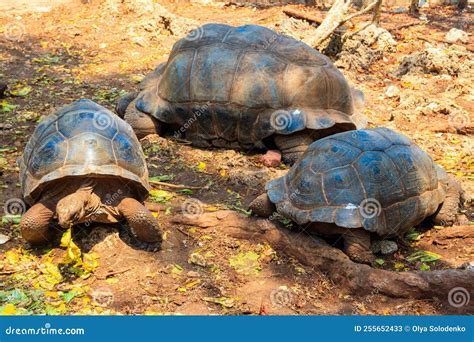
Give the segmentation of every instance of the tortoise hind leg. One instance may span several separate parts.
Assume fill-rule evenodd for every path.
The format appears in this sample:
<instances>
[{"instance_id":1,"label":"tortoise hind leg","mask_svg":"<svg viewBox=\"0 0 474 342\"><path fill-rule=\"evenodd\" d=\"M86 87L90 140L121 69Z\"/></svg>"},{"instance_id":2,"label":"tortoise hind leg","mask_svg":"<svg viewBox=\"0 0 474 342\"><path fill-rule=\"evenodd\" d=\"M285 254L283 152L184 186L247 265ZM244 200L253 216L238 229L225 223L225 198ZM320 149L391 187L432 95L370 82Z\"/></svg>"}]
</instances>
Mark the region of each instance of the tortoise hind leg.
<instances>
[{"instance_id":1,"label":"tortoise hind leg","mask_svg":"<svg viewBox=\"0 0 474 342\"><path fill-rule=\"evenodd\" d=\"M249 208L255 214L262 217L270 217L276 210L275 206L270 200L267 194L265 193L256 198L250 203Z\"/></svg>"},{"instance_id":2,"label":"tortoise hind leg","mask_svg":"<svg viewBox=\"0 0 474 342\"><path fill-rule=\"evenodd\" d=\"M450 226L456 223L458 211L461 202L462 194L462 190L459 184L453 176L448 176L446 195L445 199L438 211L434 216L434 220L435 224L445 226Z\"/></svg>"},{"instance_id":3,"label":"tortoise hind leg","mask_svg":"<svg viewBox=\"0 0 474 342\"><path fill-rule=\"evenodd\" d=\"M130 227L131 234L139 240L145 243L147 248L154 250L158 249L162 241L162 236L160 228L157 221L148 209L143 206L140 202L132 198L125 198L120 203L117 208L120 213L127 221Z\"/></svg>"},{"instance_id":4,"label":"tortoise hind leg","mask_svg":"<svg viewBox=\"0 0 474 342\"><path fill-rule=\"evenodd\" d=\"M349 257L349 258L355 262L367 264L372 264L375 258L373 254L370 249L371 241L370 233L362 228L357 229L347 229L342 236L344 243L344 251Z\"/></svg>"},{"instance_id":5,"label":"tortoise hind leg","mask_svg":"<svg viewBox=\"0 0 474 342\"><path fill-rule=\"evenodd\" d=\"M53 237L53 233L50 226L54 213L54 207L40 202L34 205L22 216L20 224L20 229L22 237L32 245L38 245L48 243Z\"/></svg>"},{"instance_id":6,"label":"tortoise hind leg","mask_svg":"<svg viewBox=\"0 0 474 342\"><path fill-rule=\"evenodd\" d=\"M314 139L312 131L308 130L298 132L288 135L281 135L279 134L275 135L274 140L275 144L282 153L282 159L284 163L288 165L292 165L301 157L308 147L315 139Z\"/></svg>"}]
</instances>

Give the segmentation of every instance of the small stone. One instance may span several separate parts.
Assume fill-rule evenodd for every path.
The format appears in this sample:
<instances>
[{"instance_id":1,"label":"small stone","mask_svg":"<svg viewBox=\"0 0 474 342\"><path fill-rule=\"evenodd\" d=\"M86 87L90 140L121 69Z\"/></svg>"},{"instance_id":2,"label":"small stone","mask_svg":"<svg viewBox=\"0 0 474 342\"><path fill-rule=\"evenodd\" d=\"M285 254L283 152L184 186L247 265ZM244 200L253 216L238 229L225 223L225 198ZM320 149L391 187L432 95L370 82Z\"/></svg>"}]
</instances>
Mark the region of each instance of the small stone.
<instances>
[{"instance_id":1,"label":"small stone","mask_svg":"<svg viewBox=\"0 0 474 342\"><path fill-rule=\"evenodd\" d=\"M373 253L380 253L384 255L387 255L392 254L398 250L398 246L395 241L387 240L380 240L382 241L377 241L372 244L371 249Z\"/></svg>"},{"instance_id":2,"label":"small stone","mask_svg":"<svg viewBox=\"0 0 474 342\"><path fill-rule=\"evenodd\" d=\"M0 245L4 244L10 240L12 238L8 236L7 235L3 234L2 234L0 232Z\"/></svg>"},{"instance_id":3,"label":"small stone","mask_svg":"<svg viewBox=\"0 0 474 342\"><path fill-rule=\"evenodd\" d=\"M200 254L196 253L192 253L189 258L188 261L189 263L204 267L208 266L207 265L207 262L205 258L205 257Z\"/></svg>"},{"instance_id":4,"label":"small stone","mask_svg":"<svg viewBox=\"0 0 474 342\"><path fill-rule=\"evenodd\" d=\"M393 85L390 85L385 92L385 96L389 98L399 98L400 96L400 92L399 88Z\"/></svg>"},{"instance_id":5,"label":"small stone","mask_svg":"<svg viewBox=\"0 0 474 342\"><path fill-rule=\"evenodd\" d=\"M382 240L381 243L381 252L383 255L387 255L395 253L398 250L398 246L396 242L388 240Z\"/></svg>"},{"instance_id":6,"label":"small stone","mask_svg":"<svg viewBox=\"0 0 474 342\"><path fill-rule=\"evenodd\" d=\"M445 40L450 43L457 43L455 42L460 41L463 43L468 43L469 40L468 33L464 31L454 28L452 28L452 29L448 31L445 37Z\"/></svg>"},{"instance_id":7,"label":"small stone","mask_svg":"<svg viewBox=\"0 0 474 342\"><path fill-rule=\"evenodd\" d=\"M200 274L198 272L194 271L190 271L186 273L187 277L192 278L199 278L200 276Z\"/></svg>"},{"instance_id":8,"label":"small stone","mask_svg":"<svg viewBox=\"0 0 474 342\"><path fill-rule=\"evenodd\" d=\"M399 7L395 9L392 12L396 14L406 13L407 11L407 9L403 7Z\"/></svg>"}]
</instances>

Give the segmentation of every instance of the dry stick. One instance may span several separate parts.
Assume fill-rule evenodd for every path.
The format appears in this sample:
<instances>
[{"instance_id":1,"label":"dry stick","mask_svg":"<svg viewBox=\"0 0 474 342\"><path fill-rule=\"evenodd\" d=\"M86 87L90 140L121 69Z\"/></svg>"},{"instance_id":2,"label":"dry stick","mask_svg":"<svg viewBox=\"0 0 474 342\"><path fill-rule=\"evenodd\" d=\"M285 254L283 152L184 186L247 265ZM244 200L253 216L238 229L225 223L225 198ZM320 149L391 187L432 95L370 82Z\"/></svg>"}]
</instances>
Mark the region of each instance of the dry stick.
<instances>
[{"instance_id":1,"label":"dry stick","mask_svg":"<svg viewBox=\"0 0 474 342\"><path fill-rule=\"evenodd\" d=\"M195 190L200 189L204 189L205 187L190 186L179 184L175 184L159 181L149 180L149 183L153 185L157 185L164 186L172 188L181 189L193 189Z\"/></svg>"},{"instance_id":2,"label":"dry stick","mask_svg":"<svg viewBox=\"0 0 474 342\"><path fill-rule=\"evenodd\" d=\"M107 273L103 276L95 275L95 277L101 280L103 280L111 276L118 275L116 274L120 274L130 271L128 270L132 270L131 269L130 267L122 270L121 270L109 272Z\"/></svg>"},{"instance_id":3,"label":"dry stick","mask_svg":"<svg viewBox=\"0 0 474 342\"><path fill-rule=\"evenodd\" d=\"M336 0L336 1L329 11L327 16L318 28L316 32L316 39L312 45L317 48L335 31L342 25L348 21L356 17L364 14L369 12L375 8L375 13L374 17L372 21L378 20L377 16L380 9L381 3L382 0L377 0L370 4L365 8L346 17L344 17L349 8L351 0ZM362 29L356 32L359 32L367 27L367 26Z\"/></svg>"},{"instance_id":4,"label":"dry stick","mask_svg":"<svg viewBox=\"0 0 474 342\"><path fill-rule=\"evenodd\" d=\"M303 233L296 233L279 226L270 220L245 216L232 211L220 211L207 213L194 217L179 215L172 217L173 223L196 226L218 230L227 235L239 239L245 239L255 242L265 242L272 246L274 250L282 252L295 257L303 264L316 268L325 273L337 285L359 295L374 293L379 293L389 296L403 298L432 298L436 297L446 300L451 290L459 286L469 291L474 291L474 271L470 270L452 269L431 271L397 272L379 269L351 261L342 251L329 245L321 239L310 237Z\"/></svg>"},{"instance_id":5,"label":"dry stick","mask_svg":"<svg viewBox=\"0 0 474 342\"><path fill-rule=\"evenodd\" d=\"M283 12L287 15L294 18L308 21L319 25L322 23L323 19L321 18L316 17L309 14L303 13L290 9L284 9Z\"/></svg>"}]
</instances>

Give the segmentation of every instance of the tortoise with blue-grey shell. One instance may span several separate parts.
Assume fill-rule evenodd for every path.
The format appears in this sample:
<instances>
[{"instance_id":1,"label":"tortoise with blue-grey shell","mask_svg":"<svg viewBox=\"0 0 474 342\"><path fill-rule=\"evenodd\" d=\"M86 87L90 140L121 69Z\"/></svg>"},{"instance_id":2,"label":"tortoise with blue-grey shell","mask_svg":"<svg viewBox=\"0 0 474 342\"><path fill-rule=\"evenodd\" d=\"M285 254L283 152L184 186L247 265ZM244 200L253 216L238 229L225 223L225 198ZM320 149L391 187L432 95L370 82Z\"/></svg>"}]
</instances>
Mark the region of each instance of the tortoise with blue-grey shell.
<instances>
[{"instance_id":1,"label":"tortoise with blue-grey shell","mask_svg":"<svg viewBox=\"0 0 474 342\"><path fill-rule=\"evenodd\" d=\"M278 148L282 153L283 160L291 164L304 152L310 143L322 137L335 133L365 127L366 121L361 112L364 104L363 94L350 86L342 74L327 57L302 42L257 25L248 25L237 27L221 24L208 24L196 29L175 44L166 63L160 65L142 81L139 92L128 93L118 101L115 111L133 127L139 138L155 133L183 137L199 147L241 148L246 150L254 148Z\"/></svg>"},{"instance_id":2,"label":"tortoise with blue-grey shell","mask_svg":"<svg viewBox=\"0 0 474 342\"><path fill-rule=\"evenodd\" d=\"M422 150L408 138L387 128L370 129L339 133L314 142L285 176L272 180L266 184L266 193L257 197L249 206L255 214L267 217L276 212L304 227L324 235L340 235L344 243L344 250L351 259L358 262L369 263L373 262L373 255L370 250L371 242L371 235L383 237L399 236L431 215L436 222L447 225L454 224L460 200L460 187L454 178L450 176L440 167Z\"/></svg>"},{"instance_id":3,"label":"tortoise with blue-grey shell","mask_svg":"<svg viewBox=\"0 0 474 342\"><path fill-rule=\"evenodd\" d=\"M23 216L20 223L22 236L33 245L46 243L54 236L51 224L56 217L61 227L67 228L74 224L91 222L114 223L124 219L128 222L131 234L150 247L158 247L161 240L161 235L158 223L149 210L145 208L141 202L149 195L148 173L142 149L131 127L124 121L105 108L89 100L84 99L76 101L44 119L35 130L25 149L20 161L20 178L24 199L31 207Z\"/></svg>"}]
</instances>

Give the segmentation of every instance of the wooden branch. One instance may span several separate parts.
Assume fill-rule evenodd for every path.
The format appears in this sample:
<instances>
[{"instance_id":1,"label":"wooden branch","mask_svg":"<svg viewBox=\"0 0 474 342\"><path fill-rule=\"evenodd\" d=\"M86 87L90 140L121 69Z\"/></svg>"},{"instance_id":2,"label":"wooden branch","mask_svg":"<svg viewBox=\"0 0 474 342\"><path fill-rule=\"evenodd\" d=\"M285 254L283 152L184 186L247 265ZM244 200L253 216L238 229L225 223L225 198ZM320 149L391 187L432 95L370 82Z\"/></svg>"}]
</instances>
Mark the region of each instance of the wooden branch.
<instances>
[{"instance_id":1,"label":"wooden branch","mask_svg":"<svg viewBox=\"0 0 474 342\"><path fill-rule=\"evenodd\" d=\"M156 185L168 187L178 189L204 189L205 187L190 186L186 185L179 184L175 184L159 181L149 180L149 183L153 185Z\"/></svg>"},{"instance_id":2,"label":"wooden branch","mask_svg":"<svg viewBox=\"0 0 474 342\"><path fill-rule=\"evenodd\" d=\"M369 12L380 2L380 0L376 0L365 8L348 16L344 19L342 21L340 25L341 25L350 20L356 17L360 16Z\"/></svg>"},{"instance_id":3,"label":"wooden branch","mask_svg":"<svg viewBox=\"0 0 474 342\"><path fill-rule=\"evenodd\" d=\"M283 12L284 13L289 16L298 19L305 20L312 23L319 25L323 22L323 19L318 17L313 16L309 14L303 13L290 9L284 9Z\"/></svg>"},{"instance_id":4,"label":"wooden branch","mask_svg":"<svg viewBox=\"0 0 474 342\"><path fill-rule=\"evenodd\" d=\"M470 291L474 291L474 272L470 270L453 269L432 271L402 272L396 272L373 268L367 265L352 262L342 251L330 246L321 239L302 233L295 233L277 225L268 219L248 217L232 211L217 211L194 217L179 215L172 218L172 222L179 224L196 226L215 229L234 238L268 243L276 250L297 258L302 264L314 267L327 274L331 280L342 288L358 295L380 293L388 296L404 298L434 298L447 299L449 291L456 287L462 287Z\"/></svg>"}]
</instances>

